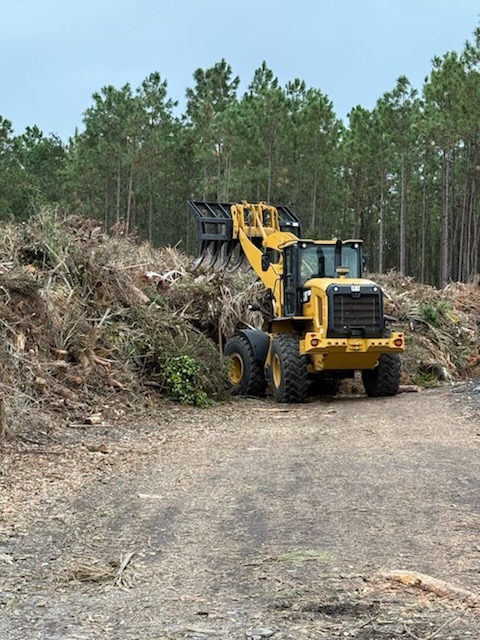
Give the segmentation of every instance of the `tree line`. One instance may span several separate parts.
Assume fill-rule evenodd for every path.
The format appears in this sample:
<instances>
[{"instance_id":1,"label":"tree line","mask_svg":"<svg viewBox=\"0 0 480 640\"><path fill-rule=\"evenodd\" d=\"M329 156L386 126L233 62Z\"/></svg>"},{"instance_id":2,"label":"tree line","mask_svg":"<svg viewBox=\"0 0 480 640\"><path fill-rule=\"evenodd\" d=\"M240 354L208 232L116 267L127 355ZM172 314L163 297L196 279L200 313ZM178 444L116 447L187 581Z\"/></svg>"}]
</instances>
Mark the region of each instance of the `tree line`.
<instances>
[{"instance_id":1,"label":"tree line","mask_svg":"<svg viewBox=\"0 0 480 640\"><path fill-rule=\"evenodd\" d=\"M470 281L478 274L480 214L480 26L460 52L451 51L432 60L432 68L419 92L404 75L396 80L392 89L380 97L372 110L357 105L349 112L347 124L336 116L332 102L320 89L308 87L302 79L295 79L282 86L264 61L256 71L245 93L239 95L239 78L224 59L207 69L195 70L192 86L186 90L186 112L176 114L177 103L168 95L167 81L157 72L150 74L138 88L106 86L92 96L92 104L85 110L82 130L65 143L57 135L46 135L36 126L29 127L20 135L14 135L11 122L0 116L0 218L22 220L44 204L55 204L69 211L101 219L107 229L117 223L158 245L177 244L191 254L196 248L195 228L186 211L185 200L194 199L226 202L244 200L291 205L302 220L305 238L363 238L368 252L368 266L371 271L395 270L424 282L443 286L451 280Z\"/></svg>"}]
</instances>

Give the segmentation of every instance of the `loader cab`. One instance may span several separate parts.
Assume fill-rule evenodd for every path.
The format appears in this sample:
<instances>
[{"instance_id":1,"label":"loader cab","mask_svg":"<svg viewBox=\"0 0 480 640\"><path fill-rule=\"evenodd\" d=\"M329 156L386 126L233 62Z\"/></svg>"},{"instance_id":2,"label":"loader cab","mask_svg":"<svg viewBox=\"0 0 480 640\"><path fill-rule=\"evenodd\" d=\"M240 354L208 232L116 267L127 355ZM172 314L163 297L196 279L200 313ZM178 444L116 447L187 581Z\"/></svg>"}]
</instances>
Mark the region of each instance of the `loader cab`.
<instances>
[{"instance_id":1,"label":"loader cab","mask_svg":"<svg viewBox=\"0 0 480 640\"><path fill-rule=\"evenodd\" d=\"M331 243L303 242L300 243L300 276L302 285L308 280L312 278L330 278L335 279L342 275L348 278L360 278L363 270L363 261L360 241L348 241L344 242L338 240Z\"/></svg>"},{"instance_id":2,"label":"loader cab","mask_svg":"<svg viewBox=\"0 0 480 640\"><path fill-rule=\"evenodd\" d=\"M307 281L313 278L325 278L336 279L343 277L350 279L362 277L363 266L362 245L361 241L345 241L338 240L335 242L325 243L310 241L300 241L285 247L283 251L284 257L283 275L284 287L284 316L302 315L304 296L304 286Z\"/></svg>"}]
</instances>

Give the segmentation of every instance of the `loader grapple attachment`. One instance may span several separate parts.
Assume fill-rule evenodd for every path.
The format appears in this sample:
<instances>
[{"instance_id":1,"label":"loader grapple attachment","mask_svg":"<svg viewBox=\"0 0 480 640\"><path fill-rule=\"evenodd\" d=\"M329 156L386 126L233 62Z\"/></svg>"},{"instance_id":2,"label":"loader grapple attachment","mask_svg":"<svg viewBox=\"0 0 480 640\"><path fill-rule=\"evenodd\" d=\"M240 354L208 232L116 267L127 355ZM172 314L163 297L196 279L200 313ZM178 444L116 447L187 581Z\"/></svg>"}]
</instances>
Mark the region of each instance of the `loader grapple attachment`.
<instances>
[{"instance_id":1,"label":"loader grapple attachment","mask_svg":"<svg viewBox=\"0 0 480 640\"><path fill-rule=\"evenodd\" d=\"M241 267L246 263L245 256L239 244L238 239L234 237L234 227L231 208L236 203L228 203L193 201L187 201L188 210L195 220L199 246L196 259L193 265L194 269L201 267L205 269L222 269L226 267L234 269ZM278 226L280 231L291 231L297 235L301 234L299 217L286 205L275 206L278 213ZM262 237L256 237L251 239L258 247L262 246Z\"/></svg>"}]
</instances>

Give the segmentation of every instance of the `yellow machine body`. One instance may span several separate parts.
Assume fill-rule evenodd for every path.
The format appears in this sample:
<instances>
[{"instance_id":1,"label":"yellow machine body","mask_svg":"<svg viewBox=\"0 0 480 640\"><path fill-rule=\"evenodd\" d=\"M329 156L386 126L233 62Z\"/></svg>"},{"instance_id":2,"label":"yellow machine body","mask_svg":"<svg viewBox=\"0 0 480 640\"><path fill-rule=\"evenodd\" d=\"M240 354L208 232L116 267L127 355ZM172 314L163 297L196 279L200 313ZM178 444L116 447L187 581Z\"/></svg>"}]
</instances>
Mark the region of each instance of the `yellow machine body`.
<instances>
[{"instance_id":1,"label":"yellow machine body","mask_svg":"<svg viewBox=\"0 0 480 640\"><path fill-rule=\"evenodd\" d=\"M265 203L249 203L221 204L189 202L190 209L197 219L204 251L211 247L211 265L222 256L222 263L227 264L234 248L240 244L243 258L248 262L271 294L272 310L267 332L244 331L225 347L231 363L230 381L238 393L260 395L267 381L271 382L276 399L282 402L302 402L307 394L307 387L316 379L329 382L351 376L356 369L361 371L368 395L394 395L398 389L400 374L400 362L397 356L405 350L404 333L391 331L383 311L383 292L376 283L363 277L362 240L318 240L302 239L297 236L298 218L286 207L279 208ZM280 219L279 210L285 218Z\"/></svg>"}]
</instances>

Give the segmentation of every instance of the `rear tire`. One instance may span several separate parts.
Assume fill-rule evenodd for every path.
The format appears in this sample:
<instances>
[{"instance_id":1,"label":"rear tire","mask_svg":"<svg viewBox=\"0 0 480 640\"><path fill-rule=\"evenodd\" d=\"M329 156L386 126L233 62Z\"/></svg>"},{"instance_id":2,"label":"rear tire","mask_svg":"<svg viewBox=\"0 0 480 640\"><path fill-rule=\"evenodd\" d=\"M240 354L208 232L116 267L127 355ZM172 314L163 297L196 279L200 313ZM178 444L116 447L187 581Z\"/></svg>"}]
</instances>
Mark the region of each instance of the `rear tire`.
<instances>
[{"instance_id":1,"label":"rear tire","mask_svg":"<svg viewBox=\"0 0 480 640\"><path fill-rule=\"evenodd\" d=\"M374 370L362 370L362 379L366 392L369 397L394 396L398 391L400 383L401 365L399 354L381 354L378 364Z\"/></svg>"},{"instance_id":2,"label":"rear tire","mask_svg":"<svg viewBox=\"0 0 480 640\"><path fill-rule=\"evenodd\" d=\"M304 401L308 393L308 385L307 364L306 357L300 354L299 347L299 338L292 334L277 334L273 340L271 354L271 379L273 395L278 402L285 403L300 403Z\"/></svg>"},{"instance_id":3,"label":"rear tire","mask_svg":"<svg viewBox=\"0 0 480 640\"><path fill-rule=\"evenodd\" d=\"M253 347L248 339L242 335L238 335L231 339L226 345L224 351L224 355L229 358L228 378L231 386L231 393L235 395L257 396L261 396L265 394L266 386L266 381L264 375L264 365L256 359Z\"/></svg>"}]
</instances>

